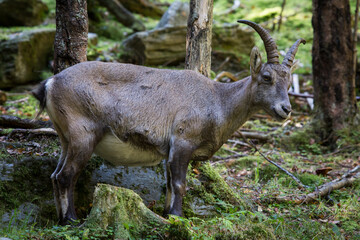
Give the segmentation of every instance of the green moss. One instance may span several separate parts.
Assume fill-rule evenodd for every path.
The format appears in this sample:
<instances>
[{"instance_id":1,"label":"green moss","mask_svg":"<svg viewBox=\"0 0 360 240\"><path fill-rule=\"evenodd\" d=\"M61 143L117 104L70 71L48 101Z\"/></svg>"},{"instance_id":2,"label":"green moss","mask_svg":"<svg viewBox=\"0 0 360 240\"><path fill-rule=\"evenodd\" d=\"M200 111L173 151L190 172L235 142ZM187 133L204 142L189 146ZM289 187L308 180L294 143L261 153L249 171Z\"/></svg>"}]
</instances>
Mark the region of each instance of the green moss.
<instances>
[{"instance_id":1,"label":"green moss","mask_svg":"<svg viewBox=\"0 0 360 240\"><path fill-rule=\"evenodd\" d=\"M307 126L303 128L293 132L288 136L284 136L281 140L281 142L286 149L293 150L297 150L302 152L305 154L310 153L308 152L315 154L322 154L322 149L320 145L320 141L318 137L312 130L310 126Z\"/></svg>"},{"instance_id":2,"label":"green moss","mask_svg":"<svg viewBox=\"0 0 360 240\"><path fill-rule=\"evenodd\" d=\"M245 209L249 209L249 206L247 202L228 185L220 175L210 164L211 163L205 163L201 165L199 169L201 173L200 180L203 184L205 188L204 190L211 193L217 199L236 205L241 205Z\"/></svg>"},{"instance_id":3,"label":"green moss","mask_svg":"<svg viewBox=\"0 0 360 240\"><path fill-rule=\"evenodd\" d=\"M118 239L126 239L139 238L145 229L158 226L159 227L167 223L166 221L149 210L143 203L141 198L134 192L128 189L111 186L104 184L98 184L94 194L94 205L86 223L86 228L100 227L104 229L111 227L114 229L114 237Z\"/></svg>"}]
</instances>

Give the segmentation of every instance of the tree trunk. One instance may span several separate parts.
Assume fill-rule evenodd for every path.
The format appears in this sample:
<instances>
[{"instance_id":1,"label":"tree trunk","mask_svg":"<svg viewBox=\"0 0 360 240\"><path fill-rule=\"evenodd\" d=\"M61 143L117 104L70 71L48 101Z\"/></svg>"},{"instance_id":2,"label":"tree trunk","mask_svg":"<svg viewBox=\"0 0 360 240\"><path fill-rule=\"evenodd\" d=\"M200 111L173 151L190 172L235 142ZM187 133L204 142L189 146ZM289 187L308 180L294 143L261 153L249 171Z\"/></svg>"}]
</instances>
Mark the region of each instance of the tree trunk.
<instances>
[{"instance_id":1,"label":"tree trunk","mask_svg":"<svg viewBox=\"0 0 360 240\"><path fill-rule=\"evenodd\" d=\"M131 28L134 32L140 31L144 31L145 27L140 21L135 18L133 14L126 9L118 0L99 0L99 3L108 9L119 22L125 26Z\"/></svg>"},{"instance_id":2,"label":"tree trunk","mask_svg":"<svg viewBox=\"0 0 360 240\"><path fill-rule=\"evenodd\" d=\"M213 0L190 0L190 12L188 20L186 44L186 53L185 68L188 69L194 70L208 77L210 76L211 68L211 46L212 30L213 8Z\"/></svg>"},{"instance_id":3,"label":"tree trunk","mask_svg":"<svg viewBox=\"0 0 360 240\"><path fill-rule=\"evenodd\" d=\"M313 14L312 23L314 30L314 36L312 53L313 57L312 63L313 67L315 112L316 110L315 123L320 124L316 126L319 135L323 142L332 145L336 142L337 136L336 131L345 127L352 122L356 113L356 109L355 90L352 84L353 73L353 55L351 25L351 15L350 11L349 0L313 0Z\"/></svg>"},{"instance_id":4,"label":"tree trunk","mask_svg":"<svg viewBox=\"0 0 360 240\"><path fill-rule=\"evenodd\" d=\"M141 15L153 18L161 18L164 13L164 10L152 2L147 0L119 0L123 6L127 9L132 12L141 14Z\"/></svg>"},{"instance_id":5,"label":"tree trunk","mask_svg":"<svg viewBox=\"0 0 360 240\"><path fill-rule=\"evenodd\" d=\"M87 60L86 54L87 52L88 17L87 16L87 4L86 0L56 0L56 32L54 46L54 72L55 74L63 70L68 67Z\"/></svg>"}]
</instances>

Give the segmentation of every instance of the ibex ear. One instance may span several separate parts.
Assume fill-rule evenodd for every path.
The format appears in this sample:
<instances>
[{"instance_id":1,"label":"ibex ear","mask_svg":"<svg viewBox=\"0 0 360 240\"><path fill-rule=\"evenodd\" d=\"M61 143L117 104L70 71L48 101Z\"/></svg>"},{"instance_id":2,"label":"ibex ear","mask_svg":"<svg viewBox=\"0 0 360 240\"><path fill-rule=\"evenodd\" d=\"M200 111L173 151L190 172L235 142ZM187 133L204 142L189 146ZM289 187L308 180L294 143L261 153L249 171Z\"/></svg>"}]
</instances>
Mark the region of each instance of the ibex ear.
<instances>
[{"instance_id":1,"label":"ibex ear","mask_svg":"<svg viewBox=\"0 0 360 240\"><path fill-rule=\"evenodd\" d=\"M293 64L290 69L290 72L293 73L299 66L299 60L295 60Z\"/></svg>"},{"instance_id":2,"label":"ibex ear","mask_svg":"<svg viewBox=\"0 0 360 240\"><path fill-rule=\"evenodd\" d=\"M256 74L260 71L262 62L261 55L258 48L256 46L254 47L253 48L251 52L250 59L251 74Z\"/></svg>"}]
</instances>

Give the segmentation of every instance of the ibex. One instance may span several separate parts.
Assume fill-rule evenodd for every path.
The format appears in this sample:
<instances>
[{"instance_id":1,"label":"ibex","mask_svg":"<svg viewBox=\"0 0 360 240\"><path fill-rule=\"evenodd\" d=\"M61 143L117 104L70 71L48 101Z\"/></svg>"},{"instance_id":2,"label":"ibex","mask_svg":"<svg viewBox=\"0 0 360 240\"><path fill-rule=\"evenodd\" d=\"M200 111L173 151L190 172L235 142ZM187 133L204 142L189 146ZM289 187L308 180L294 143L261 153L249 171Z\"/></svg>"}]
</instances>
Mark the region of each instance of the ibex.
<instances>
[{"instance_id":1,"label":"ibex","mask_svg":"<svg viewBox=\"0 0 360 240\"><path fill-rule=\"evenodd\" d=\"M162 159L166 159L167 192L164 214L182 215L182 201L186 191L186 174L189 162L208 160L237 129L256 112L262 109L278 120L284 120L290 115L291 107L287 91L291 82L291 73L294 68L293 60L300 43L306 43L303 39L297 40L286 54L282 64L279 64L279 56L275 42L267 31L255 23L245 20L237 21L251 26L261 37L265 45L267 56L267 63L262 63L259 51L255 46L251 51L250 62L251 75L240 81L232 83L222 83L211 80L196 72L189 70L166 70L128 64L93 62L85 62L72 66L41 83L39 87L32 92L40 102L41 110L46 109L60 138L61 146L61 155L56 169L51 176L58 216L61 224L67 224L77 218L74 205L74 189L79 175L94 152L114 165L139 166L149 166L158 164Z\"/></svg>"}]
</instances>

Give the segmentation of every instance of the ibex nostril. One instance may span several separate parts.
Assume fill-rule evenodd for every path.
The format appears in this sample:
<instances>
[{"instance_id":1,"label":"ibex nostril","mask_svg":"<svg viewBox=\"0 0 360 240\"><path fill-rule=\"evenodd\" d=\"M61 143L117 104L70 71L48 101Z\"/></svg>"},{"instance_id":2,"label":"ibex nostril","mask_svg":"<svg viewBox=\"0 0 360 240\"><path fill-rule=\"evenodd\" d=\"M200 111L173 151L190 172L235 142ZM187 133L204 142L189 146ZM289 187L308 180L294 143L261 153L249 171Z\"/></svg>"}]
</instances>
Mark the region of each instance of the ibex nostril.
<instances>
[{"instance_id":1,"label":"ibex nostril","mask_svg":"<svg viewBox=\"0 0 360 240\"><path fill-rule=\"evenodd\" d=\"M282 106L283 111L288 115L291 111L291 108L290 108L286 106Z\"/></svg>"}]
</instances>

